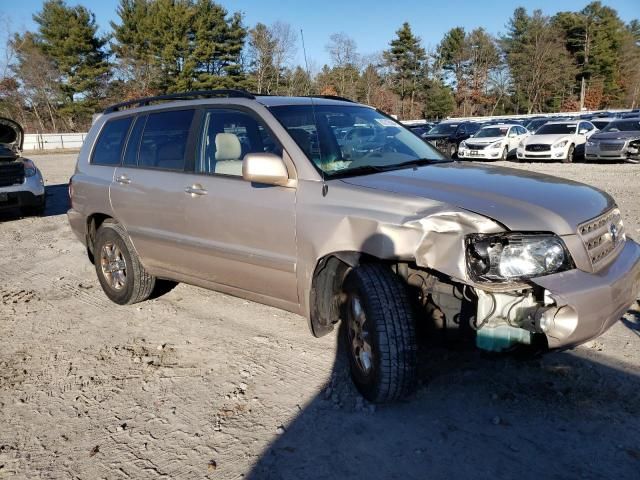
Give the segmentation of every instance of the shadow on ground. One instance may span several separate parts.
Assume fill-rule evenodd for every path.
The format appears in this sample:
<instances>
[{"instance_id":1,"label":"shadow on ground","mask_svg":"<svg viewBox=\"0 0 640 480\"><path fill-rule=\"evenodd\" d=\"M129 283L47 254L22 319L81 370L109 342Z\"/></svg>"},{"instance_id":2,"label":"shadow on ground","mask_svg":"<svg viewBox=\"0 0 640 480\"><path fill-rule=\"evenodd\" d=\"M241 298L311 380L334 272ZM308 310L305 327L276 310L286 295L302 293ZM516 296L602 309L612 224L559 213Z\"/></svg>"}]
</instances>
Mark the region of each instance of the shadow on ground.
<instances>
[{"instance_id":1,"label":"shadow on ground","mask_svg":"<svg viewBox=\"0 0 640 480\"><path fill-rule=\"evenodd\" d=\"M344 349L340 347L330 384L326 390L311 401L262 455L247 479L412 479L501 478L510 479L637 478L640 467L640 377L621 368L596 362L575 353L555 353L533 360L519 360L508 357L490 359L473 352L464 353L441 350L421 353L420 387L415 395L402 403L384 406L361 405L346 373Z\"/></svg>"},{"instance_id":2,"label":"shadow on ground","mask_svg":"<svg viewBox=\"0 0 640 480\"><path fill-rule=\"evenodd\" d=\"M65 214L69 208L68 184L45 185L46 207L43 217L55 216ZM0 222L5 222L18 220L25 217L25 213L16 207L15 209L0 211Z\"/></svg>"}]
</instances>

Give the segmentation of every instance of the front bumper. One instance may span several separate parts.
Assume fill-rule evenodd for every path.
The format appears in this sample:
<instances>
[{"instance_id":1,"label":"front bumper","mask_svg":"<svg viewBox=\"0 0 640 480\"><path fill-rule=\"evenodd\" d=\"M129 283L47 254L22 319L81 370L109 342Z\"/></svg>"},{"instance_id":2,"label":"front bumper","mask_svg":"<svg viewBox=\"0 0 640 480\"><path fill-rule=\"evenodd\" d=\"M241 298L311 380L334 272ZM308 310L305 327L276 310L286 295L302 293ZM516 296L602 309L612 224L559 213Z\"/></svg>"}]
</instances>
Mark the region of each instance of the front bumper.
<instances>
[{"instance_id":1,"label":"front bumper","mask_svg":"<svg viewBox=\"0 0 640 480\"><path fill-rule=\"evenodd\" d=\"M491 149L487 148L481 149L472 149L460 147L458 151L458 157L461 158L473 160L476 159L495 160L500 158L502 154L502 149Z\"/></svg>"},{"instance_id":2,"label":"front bumper","mask_svg":"<svg viewBox=\"0 0 640 480\"><path fill-rule=\"evenodd\" d=\"M544 161L553 161L562 160L567 158L568 151L565 149L552 149L547 151L537 152L527 151L519 147L516 152L517 159L521 160Z\"/></svg>"},{"instance_id":3,"label":"front bumper","mask_svg":"<svg viewBox=\"0 0 640 480\"><path fill-rule=\"evenodd\" d=\"M620 319L637 298L640 291L640 246L632 240L627 239L624 248L613 262L595 274L576 269L535 279L532 281L546 290L559 308L555 316L553 325L547 333L548 346L553 349L570 348L590 340L602 334Z\"/></svg>"},{"instance_id":4,"label":"front bumper","mask_svg":"<svg viewBox=\"0 0 640 480\"><path fill-rule=\"evenodd\" d=\"M45 196L45 191L44 182L41 174L38 169L36 174L30 177L26 177L23 183L15 185L0 187L0 210L24 207L37 207L43 204Z\"/></svg>"},{"instance_id":5,"label":"front bumper","mask_svg":"<svg viewBox=\"0 0 640 480\"><path fill-rule=\"evenodd\" d=\"M637 161L640 160L640 152L638 149L630 148L626 145L618 150L601 150L599 145L594 146L587 146L585 149L585 161L622 161L633 160Z\"/></svg>"}]
</instances>

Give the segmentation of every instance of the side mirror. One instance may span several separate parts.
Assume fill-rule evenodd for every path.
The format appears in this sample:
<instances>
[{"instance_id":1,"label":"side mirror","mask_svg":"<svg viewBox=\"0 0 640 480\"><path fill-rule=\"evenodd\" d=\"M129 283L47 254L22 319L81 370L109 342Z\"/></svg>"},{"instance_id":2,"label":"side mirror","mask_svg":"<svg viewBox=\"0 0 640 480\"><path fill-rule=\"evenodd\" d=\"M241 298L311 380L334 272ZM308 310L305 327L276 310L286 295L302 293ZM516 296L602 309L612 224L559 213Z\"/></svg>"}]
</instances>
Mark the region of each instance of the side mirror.
<instances>
[{"instance_id":1,"label":"side mirror","mask_svg":"<svg viewBox=\"0 0 640 480\"><path fill-rule=\"evenodd\" d=\"M589 132L589 130L585 129L580 129L578 134L585 135Z\"/></svg>"},{"instance_id":2,"label":"side mirror","mask_svg":"<svg viewBox=\"0 0 640 480\"><path fill-rule=\"evenodd\" d=\"M288 173L286 167L282 158L272 153L249 153L244 156L242 167L242 175L244 180L254 183L258 183L270 185L286 186L289 181Z\"/></svg>"}]
</instances>

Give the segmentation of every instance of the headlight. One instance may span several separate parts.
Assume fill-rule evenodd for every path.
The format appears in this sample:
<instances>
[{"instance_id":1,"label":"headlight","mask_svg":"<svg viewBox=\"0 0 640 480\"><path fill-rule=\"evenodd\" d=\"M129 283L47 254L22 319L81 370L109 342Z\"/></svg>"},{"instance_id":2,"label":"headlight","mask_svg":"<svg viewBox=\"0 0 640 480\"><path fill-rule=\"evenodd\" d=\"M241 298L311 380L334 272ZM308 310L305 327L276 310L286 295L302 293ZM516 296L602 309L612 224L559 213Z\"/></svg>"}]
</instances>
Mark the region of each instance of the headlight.
<instances>
[{"instance_id":1,"label":"headlight","mask_svg":"<svg viewBox=\"0 0 640 480\"><path fill-rule=\"evenodd\" d=\"M597 143L593 141L587 141L586 144L586 146L593 147L597 145Z\"/></svg>"},{"instance_id":2,"label":"headlight","mask_svg":"<svg viewBox=\"0 0 640 480\"><path fill-rule=\"evenodd\" d=\"M524 140L523 140L519 142L518 147L519 148L524 148Z\"/></svg>"},{"instance_id":3,"label":"headlight","mask_svg":"<svg viewBox=\"0 0 640 480\"><path fill-rule=\"evenodd\" d=\"M477 281L494 282L516 281L557 272L571 268L572 264L570 257L561 239L552 234L505 233L503 234L471 234L466 237L466 254L467 268L471 278Z\"/></svg>"},{"instance_id":4,"label":"headlight","mask_svg":"<svg viewBox=\"0 0 640 480\"><path fill-rule=\"evenodd\" d=\"M496 149L497 148L502 148L502 141L498 141L493 143L490 145L490 148Z\"/></svg>"},{"instance_id":5,"label":"headlight","mask_svg":"<svg viewBox=\"0 0 640 480\"><path fill-rule=\"evenodd\" d=\"M459 148L467 148L466 142L464 141L462 141L459 146Z\"/></svg>"},{"instance_id":6,"label":"headlight","mask_svg":"<svg viewBox=\"0 0 640 480\"><path fill-rule=\"evenodd\" d=\"M568 140L564 140L552 145L552 148L562 148L566 146L568 142Z\"/></svg>"},{"instance_id":7,"label":"headlight","mask_svg":"<svg viewBox=\"0 0 640 480\"><path fill-rule=\"evenodd\" d=\"M24 172L26 177L30 177L34 176L37 172L37 169L34 163L30 160L25 160L24 163Z\"/></svg>"}]
</instances>

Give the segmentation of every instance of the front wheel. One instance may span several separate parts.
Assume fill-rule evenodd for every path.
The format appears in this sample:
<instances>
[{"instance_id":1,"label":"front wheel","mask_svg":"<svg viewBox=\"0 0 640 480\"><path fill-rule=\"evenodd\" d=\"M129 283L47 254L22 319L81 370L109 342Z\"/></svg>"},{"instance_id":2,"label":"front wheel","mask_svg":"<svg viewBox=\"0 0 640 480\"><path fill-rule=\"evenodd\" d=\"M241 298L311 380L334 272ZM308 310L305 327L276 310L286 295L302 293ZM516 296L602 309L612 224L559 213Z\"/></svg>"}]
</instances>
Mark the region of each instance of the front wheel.
<instances>
[{"instance_id":1,"label":"front wheel","mask_svg":"<svg viewBox=\"0 0 640 480\"><path fill-rule=\"evenodd\" d=\"M109 299L118 304L125 305L136 303L148 299L154 289L156 278L148 274L142 265L125 230L120 224L107 220L102 224L98 230L94 247L95 267L98 278L103 290Z\"/></svg>"},{"instance_id":2,"label":"front wheel","mask_svg":"<svg viewBox=\"0 0 640 480\"><path fill-rule=\"evenodd\" d=\"M574 158L575 149L576 148L572 145L571 144L568 150L567 155L565 159L563 159L563 163L572 163Z\"/></svg>"},{"instance_id":3,"label":"front wheel","mask_svg":"<svg viewBox=\"0 0 640 480\"><path fill-rule=\"evenodd\" d=\"M506 161L508 157L508 148L509 147L505 146L502 153L501 159L502 161Z\"/></svg>"},{"instance_id":4,"label":"front wheel","mask_svg":"<svg viewBox=\"0 0 640 480\"><path fill-rule=\"evenodd\" d=\"M449 157L453 159L456 155L457 151L457 147L456 144L451 144L449 148Z\"/></svg>"},{"instance_id":5,"label":"front wheel","mask_svg":"<svg viewBox=\"0 0 640 480\"><path fill-rule=\"evenodd\" d=\"M415 319L406 287L390 269L381 264L364 264L352 270L345 281L346 300L344 313L346 344L352 378L357 388L364 397L371 402L382 403L400 399L412 391L416 382L417 344L415 329Z\"/></svg>"}]
</instances>

